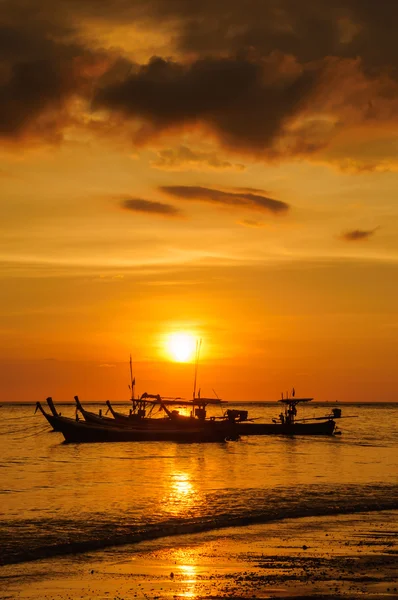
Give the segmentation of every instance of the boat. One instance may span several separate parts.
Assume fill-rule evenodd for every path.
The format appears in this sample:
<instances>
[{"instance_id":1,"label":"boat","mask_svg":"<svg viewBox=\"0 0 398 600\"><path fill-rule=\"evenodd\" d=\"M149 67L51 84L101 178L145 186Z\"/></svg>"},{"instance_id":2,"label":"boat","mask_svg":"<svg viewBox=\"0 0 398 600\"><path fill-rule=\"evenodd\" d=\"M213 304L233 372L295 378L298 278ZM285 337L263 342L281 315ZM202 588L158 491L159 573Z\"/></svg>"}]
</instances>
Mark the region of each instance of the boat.
<instances>
[{"instance_id":1,"label":"boat","mask_svg":"<svg viewBox=\"0 0 398 600\"><path fill-rule=\"evenodd\" d=\"M230 418L223 418L219 421L214 417L207 418L206 404L221 404L223 401L207 398L199 398L193 401L188 401L181 398L163 398L158 394L149 394L145 392L134 402L129 415L125 415L114 410L110 402L105 402L114 418L101 417L83 408L77 397L75 397L78 409L83 415L86 422L98 425L132 429L152 430L157 429L186 429L193 430L199 428L205 428L215 431L224 432L228 436L233 435L234 421ZM189 415L180 414L175 406L192 408ZM162 416L154 416L156 409L161 412Z\"/></svg>"},{"instance_id":2,"label":"boat","mask_svg":"<svg viewBox=\"0 0 398 600\"><path fill-rule=\"evenodd\" d=\"M80 412L86 422L96 424L102 426L117 426L118 422L112 417L107 417L102 415L102 411L100 408L98 414L91 411L87 411L82 405L78 397L79 396L73 396L76 404L76 411Z\"/></svg>"},{"instance_id":3,"label":"boat","mask_svg":"<svg viewBox=\"0 0 398 600\"><path fill-rule=\"evenodd\" d=\"M175 427L161 428L119 427L103 426L81 421L68 420L60 416L56 427L63 435L66 443L133 442L166 441L189 443L216 442L220 443L237 438L236 433L230 429L230 436L226 429L212 428L198 426L194 428Z\"/></svg>"},{"instance_id":4,"label":"boat","mask_svg":"<svg viewBox=\"0 0 398 600\"><path fill-rule=\"evenodd\" d=\"M76 419L60 416L51 400L53 414L48 414L38 401L36 410L40 410L55 431L61 432L64 436L66 442L82 443L89 442L157 441L194 442L219 442L238 439L235 424L229 421L218 422L214 420L201 420L194 417L179 415L178 411L170 411L164 403L159 395L143 394L142 401L148 402L152 405L159 405L166 413L166 417L160 418L147 418L143 416L126 424L121 425L113 419L105 419L94 414L101 421L97 422L79 420L77 414Z\"/></svg>"},{"instance_id":5,"label":"boat","mask_svg":"<svg viewBox=\"0 0 398 600\"><path fill-rule=\"evenodd\" d=\"M264 423L247 420L247 411L227 411L226 413L235 418L238 432L241 436L250 435L333 435L336 431L336 424L335 419L341 418L341 409L337 408L333 409L331 414L322 417L318 417L303 419L296 419L297 411L297 405L311 402L314 398L298 398L294 397L283 398L278 401L284 405L284 409L280 414L278 419L273 419L271 423ZM233 413L243 413L243 415L238 415Z\"/></svg>"},{"instance_id":6,"label":"boat","mask_svg":"<svg viewBox=\"0 0 398 600\"><path fill-rule=\"evenodd\" d=\"M119 422L122 421L122 422L131 420L130 419L131 413L131 408L129 414L125 414L115 410L109 400L106 401L107 408L108 406L107 412L109 411L113 417L115 421Z\"/></svg>"},{"instance_id":7,"label":"boat","mask_svg":"<svg viewBox=\"0 0 398 600\"><path fill-rule=\"evenodd\" d=\"M39 401L36 403L35 414L39 410L43 415L48 422L50 424L54 431L60 431L57 427L57 423L58 423L57 419L58 418L53 415L46 412Z\"/></svg>"},{"instance_id":8,"label":"boat","mask_svg":"<svg viewBox=\"0 0 398 600\"><path fill-rule=\"evenodd\" d=\"M125 414L115 410L109 400L106 401L107 409L112 415L114 420L120 424L125 423L132 425L135 423L150 419L154 420L154 417L156 413L156 407L159 411L164 410L166 414L162 419L171 418L177 418L178 416L182 419L187 418L183 415L180 415L177 410L169 411L168 416L165 406L179 406L177 407L192 405L192 402L187 403L181 398L166 398L155 395L144 393L137 399L132 399L132 406L129 411L129 414Z\"/></svg>"},{"instance_id":9,"label":"boat","mask_svg":"<svg viewBox=\"0 0 398 600\"><path fill-rule=\"evenodd\" d=\"M40 401L36 402L35 414L38 410L41 412L53 429L55 431L61 431L60 427L63 422L75 422L75 419L69 417L65 417L60 414L56 410L51 397L45 399L50 408L52 414L47 413L44 409Z\"/></svg>"}]
</instances>

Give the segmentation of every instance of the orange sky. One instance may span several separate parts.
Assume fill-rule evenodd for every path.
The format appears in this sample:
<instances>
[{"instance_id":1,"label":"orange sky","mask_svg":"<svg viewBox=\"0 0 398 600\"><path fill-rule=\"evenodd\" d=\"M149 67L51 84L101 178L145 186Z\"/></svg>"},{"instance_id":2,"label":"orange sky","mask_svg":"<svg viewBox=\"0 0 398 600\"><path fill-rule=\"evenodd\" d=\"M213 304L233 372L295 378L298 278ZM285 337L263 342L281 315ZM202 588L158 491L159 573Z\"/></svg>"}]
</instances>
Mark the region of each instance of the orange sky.
<instances>
[{"instance_id":1,"label":"orange sky","mask_svg":"<svg viewBox=\"0 0 398 600\"><path fill-rule=\"evenodd\" d=\"M176 363L166 349L168 335L186 331L203 340L198 381L205 395L215 391L226 400L278 399L281 391L295 387L297 394L324 400L397 401L398 309L398 55L393 24L398 17L396 3L361 0L304 0L299 3L288 0L158 0L148 1L41 0L35 8L26 0L5 0L0 7L0 176L1 188L0 400L40 400L51 394L55 399L128 399L128 357L132 353L138 391L190 397L193 383L193 364Z\"/></svg>"}]
</instances>

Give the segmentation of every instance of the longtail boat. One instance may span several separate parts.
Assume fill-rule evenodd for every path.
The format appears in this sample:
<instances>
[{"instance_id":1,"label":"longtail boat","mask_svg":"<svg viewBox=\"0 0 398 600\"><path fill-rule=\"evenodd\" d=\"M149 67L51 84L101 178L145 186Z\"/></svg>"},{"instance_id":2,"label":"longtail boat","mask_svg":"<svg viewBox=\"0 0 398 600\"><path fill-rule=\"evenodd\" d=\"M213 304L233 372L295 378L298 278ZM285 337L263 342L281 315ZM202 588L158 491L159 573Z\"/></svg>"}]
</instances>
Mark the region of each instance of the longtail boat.
<instances>
[{"instance_id":1,"label":"longtail boat","mask_svg":"<svg viewBox=\"0 0 398 600\"><path fill-rule=\"evenodd\" d=\"M63 434L66 442L82 443L91 442L156 441L195 442L219 442L238 439L235 424L227 420L220 422L213 420L203 420L193 417L186 417L179 415L178 411L170 411L162 401L161 396L145 394L143 400L148 401L153 405L160 403L167 416L163 418L143 418L135 420L121 426L113 419L107 419L96 417L102 421L97 423L78 420L78 414L76 419L60 416L52 403L53 411L51 415L45 412L40 403L37 403L37 407L55 430Z\"/></svg>"},{"instance_id":2,"label":"longtail boat","mask_svg":"<svg viewBox=\"0 0 398 600\"><path fill-rule=\"evenodd\" d=\"M86 422L103 426L107 426L146 430L151 429L185 429L208 428L214 431L226 432L230 435L230 431L234 424L234 420L229 418L218 420L214 417L207 418L206 407L208 403L220 405L223 401L207 398L198 398L193 401L187 401L183 399L171 398L163 398L159 395L145 393L134 401L128 416L113 410L111 403L107 400L107 404L114 418L101 417L84 409L76 397L77 406ZM191 407L190 415L184 415L174 408L169 407ZM162 416L155 417L156 410L161 412Z\"/></svg>"},{"instance_id":3,"label":"longtail boat","mask_svg":"<svg viewBox=\"0 0 398 600\"><path fill-rule=\"evenodd\" d=\"M45 399L51 410L52 414L47 413L44 409L40 402L36 402L35 414L39 410L50 424L54 431L61 431L60 427L62 422L75 422L75 419L68 417L61 416L61 414L57 412L54 405L51 397Z\"/></svg>"},{"instance_id":4,"label":"longtail boat","mask_svg":"<svg viewBox=\"0 0 398 600\"><path fill-rule=\"evenodd\" d=\"M145 429L139 428L115 427L97 425L83 421L67 420L59 416L60 421L57 424L58 429L64 436L65 442L70 443L124 442L134 442L165 441L191 443L206 442L224 442L230 439L238 439L234 428L222 430L217 428L211 428L199 426L194 428L173 427L165 428L149 428Z\"/></svg>"},{"instance_id":5,"label":"longtail boat","mask_svg":"<svg viewBox=\"0 0 398 600\"><path fill-rule=\"evenodd\" d=\"M54 431L60 431L57 427L57 423L58 423L57 419L58 418L51 414L47 413L43 408L39 400L36 404L35 413L39 410L43 415L48 422L50 424Z\"/></svg>"},{"instance_id":6,"label":"longtail boat","mask_svg":"<svg viewBox=\"0 0 398 600\"><path fill-rule=\"evenodd\" d=\"M116 420L112 417L107 417L102 415L101 408L98 414L91 411L87 411L82 405L78 397L79 396L73 396L76 404L76 410L80 412L86 422L95 424L103 426L117 426L118 424Z\"/></svg>"},{"instance_id":7,"label":"longtail boat","mask_svg":"<svg viewBox=\"0 0 398 600\"><path fill-rule=\"evenodd\" d=\"M279 400L284 406L284 411L281 412L278 419L273 419L271 423L250 422L247 418L237 419L237 428L240 435L333 435L336 431L336 424L335 419L341 418L341 409L337 408L333 409L331 414L321 417L316 417L304 419L296 419L297 410L296 407L299 403L307 403L312 401L312 398L302 398L289 397Z\"/></svg>"}]
</instances>

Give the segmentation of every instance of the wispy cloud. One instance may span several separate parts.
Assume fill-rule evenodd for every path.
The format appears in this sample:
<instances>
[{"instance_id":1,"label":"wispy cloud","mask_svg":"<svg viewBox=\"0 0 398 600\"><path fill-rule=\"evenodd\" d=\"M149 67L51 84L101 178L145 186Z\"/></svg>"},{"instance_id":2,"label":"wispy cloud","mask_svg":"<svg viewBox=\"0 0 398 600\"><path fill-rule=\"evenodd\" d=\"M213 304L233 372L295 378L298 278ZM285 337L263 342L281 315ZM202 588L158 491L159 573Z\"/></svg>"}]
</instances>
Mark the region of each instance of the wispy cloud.
<instances>
[{"instance_id":1,"label":"wispy cloud","mask_svg":"<svg viewBox=\"0 0 398 600\"><path fill-rule=\"evenodd\" d=\"M225 191L198 186L162 186L159 190L178 199L209 202L221 206L229 206L249 208L249 209L270 212L277 214L287 212L290 206L286 203L263 195L243 191L239 192L233 191Z\"/></svg>"},{"instance_id":2,"label":"wispy cloud","mask_svg":"<svg viewBox=\"0 0 398 600\"><path fill-rule=\"evenodd\" d=\"M175 148L167 148L159 151L157 159L151 162L151 166L159 169L175 171L190 170L197 169L202 170L205 168L212 170L234 170L241 171L245 170L245 166L240 163L232 163L223 159L215 152L208 152L197 150L193 150L187 146L179 146Z\"/></svg>"},{"instance_id":3,"label":"wispy cloud","mask_svg":"<svg viewBox=\"0 0 398 600\"><path fill-rule=\"evenodd\" d=\"M129 211L149 214L170 217L177 217L182 215L181 211L172 205L153 201L139 198L124 198L120 204L122 208Z\"/></svg>"},{"instance_id":4,"label":"wispy cloud","mask_svg":"<svg viewBox=\"0 0 398 600\"><path fill-rule=\"evenodd\" d=\"M347 231L340 235L340 239L350 242L364 241L367 240L374 235L378 227L370 230L361 230L359 229Z\"/></svg>"},{"instance_id":5,"label":"wispy cloud","mask_svg":"<svg viewBox=\"0 0 398 600\"><path fill-rule=\"evenodd\" d=\"M261 228L264 227L264 223L260 221L256 220L249 219L245 219L241 221L240 220L240 224L247 227L257 228Z\"/></svg>"}]
</instances>

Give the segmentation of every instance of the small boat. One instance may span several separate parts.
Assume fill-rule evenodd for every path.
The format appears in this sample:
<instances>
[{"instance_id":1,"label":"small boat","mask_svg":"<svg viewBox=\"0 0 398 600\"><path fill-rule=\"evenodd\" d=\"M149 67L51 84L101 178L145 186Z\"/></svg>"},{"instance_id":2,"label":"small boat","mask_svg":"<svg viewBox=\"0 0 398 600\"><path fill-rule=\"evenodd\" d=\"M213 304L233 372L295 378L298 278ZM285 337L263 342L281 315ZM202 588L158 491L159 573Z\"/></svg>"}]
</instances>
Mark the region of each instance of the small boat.
<instances>
[{"instance_id":1,"label":"small boat","mask_svg":"<svg viewBox=\"0 0 398 600\"><path fill-rule=\"evenodd\" d=\"M246 411L235 411L246 413L241 420L235 416L237 423L237 428L240 435L333 435L336 431L336 424L335 419L341 418L341 409L336 408L332 410L332 413L323 417L318 417L303 419L295 419L297 412L296 406L300 403L307 403L313 400L312 398L295 398L294 396L280 399L279 401L284 405L284 411L280 412L279 419L273 419L271 423L248 422ZM226 411L228 413L233 411Z\"/></svg>"}]
</instances>

